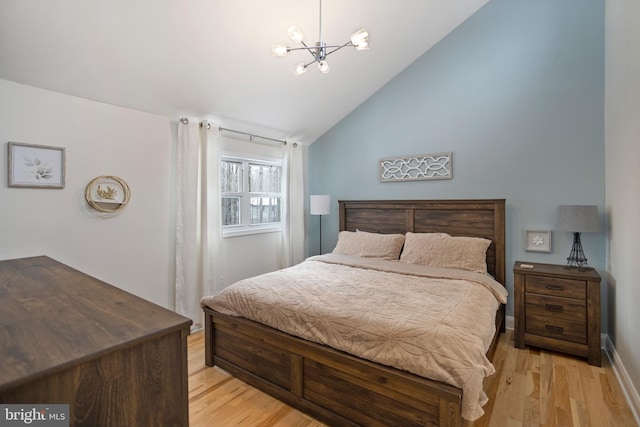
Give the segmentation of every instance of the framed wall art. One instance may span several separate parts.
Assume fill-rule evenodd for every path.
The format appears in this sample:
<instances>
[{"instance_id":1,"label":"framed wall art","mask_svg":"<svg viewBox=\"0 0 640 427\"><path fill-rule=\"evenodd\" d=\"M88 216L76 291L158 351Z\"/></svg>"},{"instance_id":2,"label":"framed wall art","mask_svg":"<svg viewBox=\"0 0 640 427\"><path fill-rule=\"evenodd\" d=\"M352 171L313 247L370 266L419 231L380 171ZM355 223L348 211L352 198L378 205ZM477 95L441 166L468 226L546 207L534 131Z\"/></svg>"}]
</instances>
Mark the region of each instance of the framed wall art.
<instances>
[{"instance_id":1,"label":"framed wall art","mask_svg":"<svg viewBox=\"0 0 640 427\"><path fill-rule=\"evenodd\" d=\"M85 188L85 198L90 207L99 212L110 213L123 209L129 202L131 195L130 188L125 180L116 176L105 176L95 177Z\"/></svg>"},{"instance_id":2,"label":"framed wall art","mask_svg":"<svg viewBox=\"0 0 640 427\"><path fill-rule=\"evenodd\" d=\"M551 230L545 229L529 229L524 231L525 245L525 251L534 252L542 252L551 253Z\"/></svg>"},{"instance_id":3,"label":"framed wall art","mask_svg":"<svg viewBox=\"0 0 640 427\"><path fill-rule=\"evenodd\" d=\"M393 157L380 159L379 164L379 178L380 182L394 182L424 180L435 180L452 179L452 153L441 153L399 157Z\"/></svg>"},{"instance_id":4,"label":"framed wall art","mask_svg":"<svg viewBox=\"0 0 640 427\"><path fill-rule=\"evenodd\" d=\"M28 144L13 142L8 142L8 186L13 187L62 189L65 185L65 148Z\"/></svg>"}]
</instances>

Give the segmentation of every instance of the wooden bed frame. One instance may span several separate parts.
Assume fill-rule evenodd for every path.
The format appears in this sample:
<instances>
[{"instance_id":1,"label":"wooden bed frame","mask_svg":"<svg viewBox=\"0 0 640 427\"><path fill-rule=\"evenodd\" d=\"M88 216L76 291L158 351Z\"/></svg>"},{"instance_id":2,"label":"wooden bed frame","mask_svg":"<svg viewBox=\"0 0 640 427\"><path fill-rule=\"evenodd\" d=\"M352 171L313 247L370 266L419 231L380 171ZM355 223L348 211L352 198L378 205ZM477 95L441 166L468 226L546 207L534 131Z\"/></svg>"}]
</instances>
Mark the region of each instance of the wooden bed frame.
<instances>
[{"instance_id":1,"label":"wooden bed frame","mask_svg":"<svg viewBox=\"0 0 640 427\"><path fill-rule=\"evenodd\" d=\"M332 426L460 426L462 422L461 413L462 390L453 386L355 357L340 351L286 334L264 325L242 318L224 315L205 307L205 363L209 366L218 366L244 381ZM455 236L469 236L489 238L492 242L487 252L488 271L501 283L505 284L505 199L477 200L348 201L339 201L340 230L357 230L383 233L428 232L445 232ZM504 331L505 310L502 304L496 316L496 334L488 353L489 359L493 357L500 332Z\"/></svg>"}]
</instances>

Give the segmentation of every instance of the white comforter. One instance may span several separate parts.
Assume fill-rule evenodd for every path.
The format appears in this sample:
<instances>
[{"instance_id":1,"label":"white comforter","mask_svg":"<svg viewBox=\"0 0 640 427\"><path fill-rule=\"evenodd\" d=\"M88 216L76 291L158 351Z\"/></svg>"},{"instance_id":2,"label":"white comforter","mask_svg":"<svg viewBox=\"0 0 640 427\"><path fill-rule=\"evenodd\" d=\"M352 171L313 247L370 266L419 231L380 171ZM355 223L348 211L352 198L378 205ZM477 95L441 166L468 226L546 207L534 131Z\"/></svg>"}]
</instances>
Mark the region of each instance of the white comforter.
<instances>
[{"instance_id":1,"label":"white comforter","mask_svg":"<svg viewBox=\"0 0 640 427\"><path fill-rule=\"evenodd\" d=\"M222 313L247 318L270 326L290 334L344 351L359 357L453 385L463 389L462 417L474 421L484 413L482 406L488 401L483 389L483 379L496 371L485 355L495 331L495 314L500 303L506 303L506 289L489 276L461 270L437 269L394 261L374 260L343 255L330 254L311 258L296 266L237 282L216 295L202 299L201 304Z\"/></svg>"}]
</instances>

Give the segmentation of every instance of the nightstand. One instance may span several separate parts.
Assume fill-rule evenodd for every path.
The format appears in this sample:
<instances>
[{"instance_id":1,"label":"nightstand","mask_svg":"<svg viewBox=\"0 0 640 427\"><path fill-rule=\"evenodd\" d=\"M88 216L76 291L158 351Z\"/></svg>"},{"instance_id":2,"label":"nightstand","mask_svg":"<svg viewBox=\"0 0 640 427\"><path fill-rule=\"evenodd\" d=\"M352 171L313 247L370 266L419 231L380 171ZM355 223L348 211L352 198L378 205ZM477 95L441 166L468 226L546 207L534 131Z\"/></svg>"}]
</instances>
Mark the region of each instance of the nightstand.
<instances>
[{"instance_id":1,"label":"nightstand","mask_svg":"<svg viewBox=\"0 0 640 427\"><path fill-rule=\"evenodd\" d=\"M561 265L522 262L516 261L514 267L514 311L515 329L514 333L515 347L522 348L527 345L559 351L587 358L589 365L601 366L600 336L601 332L600 302L600 286L601 278L595 270L579 271L575 268L567 269Z\"/></svg>"}]
</instances>

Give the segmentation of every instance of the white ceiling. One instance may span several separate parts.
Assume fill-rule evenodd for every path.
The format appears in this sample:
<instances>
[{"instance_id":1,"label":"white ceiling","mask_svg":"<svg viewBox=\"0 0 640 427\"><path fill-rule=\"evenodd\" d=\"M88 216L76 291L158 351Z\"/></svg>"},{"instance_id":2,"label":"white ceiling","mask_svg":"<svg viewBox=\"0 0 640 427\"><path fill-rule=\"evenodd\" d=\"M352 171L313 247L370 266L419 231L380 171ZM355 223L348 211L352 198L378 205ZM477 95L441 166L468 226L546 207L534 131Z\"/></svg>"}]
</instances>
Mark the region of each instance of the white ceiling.
<instances>
[{"instance_id":1,"label":"white ceiling","mask_svg":"<svg viewBox=\"0 0 640 427\"><path fill-rule=\"evenodd\" d=\"M346 43L351 33L364 26L370 34L371 50L344 49L328 57L332 72L325 75L312 66L303 76L293 76L293 66L311 57L303 52L292 53L284 58L272 58L271 44L281 42L293 45L287 35L288 26L298 24L310 45L318 41L319 0L0 0L0 78L49 90L171 117L187 117L213 119L225 126L272 137L312 143L489 0L324 0L322 18L323 41L331 45Z\"/></svg>"}]
</instances>

